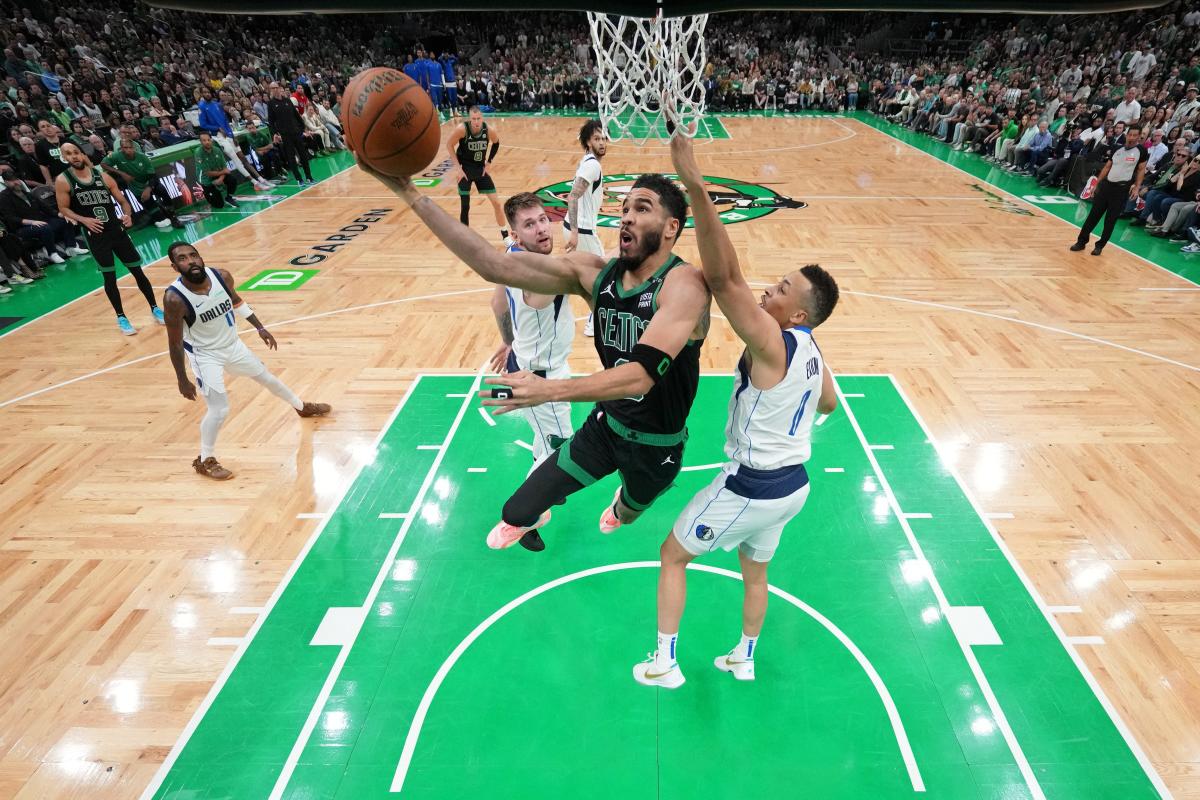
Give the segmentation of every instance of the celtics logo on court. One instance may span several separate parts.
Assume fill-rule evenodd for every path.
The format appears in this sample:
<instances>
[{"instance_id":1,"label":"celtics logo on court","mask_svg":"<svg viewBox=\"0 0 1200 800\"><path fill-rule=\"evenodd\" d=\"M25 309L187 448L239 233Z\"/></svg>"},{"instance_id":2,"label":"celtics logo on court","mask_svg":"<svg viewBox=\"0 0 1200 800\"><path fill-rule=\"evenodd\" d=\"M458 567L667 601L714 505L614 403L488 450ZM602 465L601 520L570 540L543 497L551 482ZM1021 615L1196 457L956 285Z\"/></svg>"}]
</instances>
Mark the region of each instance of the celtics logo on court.
<instances>
[{"instance_id":1,"label":"celtics logo on court","mask_svg":"<svg viewBox=\"0 0 1200 800\"><path fill-rule=\"evenodd\" d=\"M782 195L764 186L729 178L705 176L706 188L724 224L734 224L764 217L780 209L804 209L808 204ZM622 203L640 174L623 173L603 176L604 194L598 217L598 227L617 228L620 224L619 218ZM572 182L565 181L537 189L536 194L543 200L552 219L559 220L565 215ZM693 219L689 217L686 227L693 228ZM667 172L666 177L677 180L677 176Z\"/></svg>"}]
</instances>

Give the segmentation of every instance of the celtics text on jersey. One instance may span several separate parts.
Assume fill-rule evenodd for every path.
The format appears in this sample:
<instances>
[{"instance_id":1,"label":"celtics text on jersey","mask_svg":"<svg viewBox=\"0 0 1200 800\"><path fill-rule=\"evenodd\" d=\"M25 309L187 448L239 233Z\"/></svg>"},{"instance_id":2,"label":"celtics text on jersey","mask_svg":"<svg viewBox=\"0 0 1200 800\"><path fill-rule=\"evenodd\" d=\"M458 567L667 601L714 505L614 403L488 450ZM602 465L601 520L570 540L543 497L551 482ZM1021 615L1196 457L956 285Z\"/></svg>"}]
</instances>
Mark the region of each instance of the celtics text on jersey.
<instances>
[{"instance_id":1,"label":"celtics text on jersey","mask_svg":"<svg viewBox=\"0 0 1200 800\"><path fill-rule=\"evenodd\" d=\"M657 296L669 272L685 262L671 254L661 267L643 283L629 290L623 288L622 280L626 270L618 265L618 259L610 260L599 274L593 287L595 326L594 344L603 366L608 369L630 362L629 356L657 310ZM677 355L665 375L643 396L600 402L599 406L611 419L625 428L649 434L674 434L682 432L698 387L700 340L691 340Z\"/></svg>"}]
</instances>

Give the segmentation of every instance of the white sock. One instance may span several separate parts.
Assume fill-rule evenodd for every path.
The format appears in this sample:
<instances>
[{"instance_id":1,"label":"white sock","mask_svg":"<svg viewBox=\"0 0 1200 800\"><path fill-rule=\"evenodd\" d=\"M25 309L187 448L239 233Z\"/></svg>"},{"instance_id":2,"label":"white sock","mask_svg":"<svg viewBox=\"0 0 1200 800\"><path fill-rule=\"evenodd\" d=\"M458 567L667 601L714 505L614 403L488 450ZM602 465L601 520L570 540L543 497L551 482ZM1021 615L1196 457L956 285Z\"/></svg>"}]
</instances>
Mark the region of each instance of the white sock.
<instances>
[{"instance_id":1,"label":"white sock","mask_svg":"<svg viewBox=\"0 0 1200 800\"><path fill-rule=\"evenodd\" d=\"M673 666L677 663L676 654L676 646L678 634L666 634L658 631L657 637L656 660L657 664L663 667L669 667Z\"/></svg>"},{"instance_id":2,"label":"white sock","mask_svg":"<svg viewBox=\"0 0 1200 800\"><path fill-rule=\"evenodd\" d=\"M269 371L265 371L259 375L253 377L254 380L266 388L273 394L287 402L296 410L301 410L303 407L303 403L298 396Z\"/></svg>"},{"instance_id":3,"label":"white sock","mask_svg":"<svg viewBox=\"0 0 1200 800\"><path fill-rule=\"evenodd\" d=\"M752 661L758 637L749 637L743 633L739 643L734 651L735 657L741 660L748 661Z\"/></svg>"},{"instance_id":4,"label":"white sock","mask_svg":"<svg viewBox=\"0 0 1200 800\"><path fill-rule=\"evenodd\" d=\"M201 461L213 456L219 431L228 415L229 409L227 394L211 391L203 394L207 409L200 425L201 435L201 449L200 453Z\"/></svg>"}]
</instances>

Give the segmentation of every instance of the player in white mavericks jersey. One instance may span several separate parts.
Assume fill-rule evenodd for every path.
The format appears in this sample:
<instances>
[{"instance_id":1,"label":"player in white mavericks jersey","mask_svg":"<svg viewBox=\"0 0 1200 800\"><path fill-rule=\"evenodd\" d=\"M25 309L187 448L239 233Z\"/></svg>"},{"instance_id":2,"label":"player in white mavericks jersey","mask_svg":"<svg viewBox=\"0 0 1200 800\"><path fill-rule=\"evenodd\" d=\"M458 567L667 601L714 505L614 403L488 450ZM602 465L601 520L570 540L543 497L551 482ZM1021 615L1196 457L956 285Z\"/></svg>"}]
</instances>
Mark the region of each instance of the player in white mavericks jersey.
<instances>
[{"instance_id":1,"label":"player in white mavericks jersey","mask_svg":"<svg viewBox=\"0 0 1200 800\"><path fill-rule=\"evenodd\" d=\"M677 636L686 596L686 564L713 549L738 550L744 586L742 639L730 653L716 657L715 666L741 680L754 680L754 652L767 606L767 565L777 548L783 527L802 509L810 490L804 463L809 459L812 424L817 413L831 413L838 404L833 379L812 336L812 329L826 320L838 301L838 288L832 276L815 264L791 272L763 293L758 303L740 271L737 256L707 192L688 137L676 134L671 142L674 165L693 203L693 216L705 280L725 317L745 344L729 408L725 453L728 459L718 476L683 509L662 545L658 594L658 638L655 653L632 669L635 680L643 684L677 689L685 680L677 661Z\"/></svg>"},{"instance_id":2,"label":"player in white mavericks jersey","mask_svg":"<svg viewBox=\"0 0 1200 800\"><path fill-rule=\"evenodd\" d=\"M330 410L329 404L304 402L266 368L237 335L236 318L248 319L270 349L277 349L277 342L235 290L232 276L226 270L207 268L196 248L186 242L175 242L168 249L169 260L180 276L165 291L163 304L168 335L169 353L177 378L179 391L187 399L195 401L198 388L188 380L183 364L186 353L207 408L201 427L201 452L191 465L199 474L218 480L232 479L233 474L216 460L214 453L217 435L228 414L229 408L223 373L248 376L291 405L301 417L325 416Z\"/></svg>"},{"instance_id":3,"label":"player in white mavericks jersey","mask_svg":"<svg viewBox=\"0 0 1200 800\"><path fill-rule=\"evenodd\" d=\"M563 223L563 229L567 240L565 247L567 253L579 250L604 257L604 248L598 237L598 213L604 198L603 175L600 161L606 153L607 137L603 124L599 119L588 119L579 130L579 140L585 152L578 166L568 201L568 211ZM584 336L593 336L593 318L589 312L584 328Z\"/></svg>"},{"instance_id":4,"label":"player in white mavericks jersey","mask_svg":"<svg viewBox=\"0 0 1200 800\"><path fill-rule=\"evenodd\" d=\"M571 377L567 362L575 333L575 325L567 295L544 295L500 285L493 295L492 306L504 344L493 356L492 365L498 372L528 371L549 379L563 379ZM504 206L504 213L516 242L508 248L508 252L523 250L548 255L553 251L553 228L542 202L535 194L525 192L509 197ZM569 402L551 402L522 410L533 431L534 468L573 434Z\"/></svg>"}]
</instances>

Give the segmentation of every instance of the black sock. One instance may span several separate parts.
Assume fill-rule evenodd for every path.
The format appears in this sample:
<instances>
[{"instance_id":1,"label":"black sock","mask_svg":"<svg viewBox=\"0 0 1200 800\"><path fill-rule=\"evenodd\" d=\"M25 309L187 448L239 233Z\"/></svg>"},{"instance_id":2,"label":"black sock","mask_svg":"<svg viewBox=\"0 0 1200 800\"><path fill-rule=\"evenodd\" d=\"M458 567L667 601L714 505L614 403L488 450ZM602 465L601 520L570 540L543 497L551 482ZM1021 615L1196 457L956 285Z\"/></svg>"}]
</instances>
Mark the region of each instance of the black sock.
<instances>
[{"instance_id":1,"label":"black sock","mask_svg":"<svg viewBox=\"0 0 1200 800\"><path fill-rule=\"evenodd\" d=\"M115 271L110 270L102 272L105 293L109 301L117 316L124 316L124 313L119 290L117 286Z\"/></svg>"},{"instance_id":2,"label":"black sock","mask_svg":"<svg viewBox=\"0 0 1200 800\"><path fill-rule=\"evenodd\" d=\"M470 199L469 195L460 194L460 222L464 225L469 225L469 221Z\"/></svg>"},{"instance_id":3,"label":"black sock","mask_svg":"<svg viewBox=\"0 0 1200 800\"><path fill-rule=\"evenodd\" d=\"M502 240L508 239L509 233L507 228L501 228L500 234Z\"/></svg>"},{"instance_id":4,"label":"black sock","mask_svg":"<svg viewBox=\"0 0 1200 800\"><path fill-rule=\"evenodd\" d=\"M133 277L143 295L152 309L158 306L157 305L152 285L140 266L126 267Z\"/></svg>"}]
</instances>

